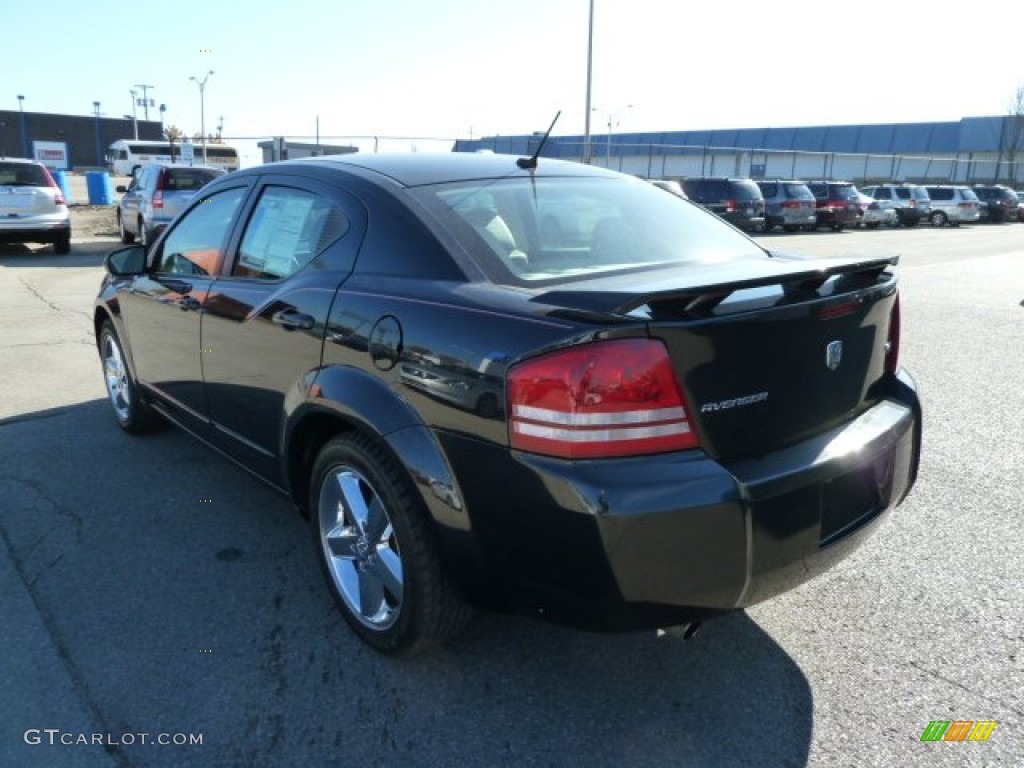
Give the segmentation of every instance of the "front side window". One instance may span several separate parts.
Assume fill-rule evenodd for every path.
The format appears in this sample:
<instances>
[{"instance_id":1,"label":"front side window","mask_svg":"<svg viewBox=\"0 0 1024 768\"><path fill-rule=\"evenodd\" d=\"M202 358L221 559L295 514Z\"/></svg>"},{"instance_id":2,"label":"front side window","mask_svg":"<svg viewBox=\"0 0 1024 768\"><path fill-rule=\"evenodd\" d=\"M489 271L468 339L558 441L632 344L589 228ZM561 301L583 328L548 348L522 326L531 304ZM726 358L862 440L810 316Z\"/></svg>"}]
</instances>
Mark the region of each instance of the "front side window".
<instances>
[{"instance_id":1,"label":"front side window","mask_svg":"<svg viewBox=\"0 0 1024 768\"><path fill-rule=\"evenodd\" d=\"M243 186L212 194L190 209L163 241L156 268L158 273L190 275L209 275L215 272L228 238L235 215L247 191Z\"/></svg>"},{"instance_id":2,"label":"front side window","mask_svg":"<svg viewBox=\"0 0 1024 768\"><path fill-rule=\"evenodd\" d=\"M348 229L348 220L334 204L308 191L282 187L267 187L263 192L254 210L241 243L238 259L232 271L233 276L275 280L290 276L307 264Z\"/></svg>"},{"instance_id":3,"label":"front side window","mask_svg":"<svg viewBox=\"0 0 1024 768\"><path fill-rule=\"evenodd\" d=\"M589 277L616 270L633 270L690 264L706 264L766 255L754 242L693 203L638 180L555 177L515 177L426 186L411 191L464 246L485 273L498 283L521 284Z\"/></svg>"}]
</instances>

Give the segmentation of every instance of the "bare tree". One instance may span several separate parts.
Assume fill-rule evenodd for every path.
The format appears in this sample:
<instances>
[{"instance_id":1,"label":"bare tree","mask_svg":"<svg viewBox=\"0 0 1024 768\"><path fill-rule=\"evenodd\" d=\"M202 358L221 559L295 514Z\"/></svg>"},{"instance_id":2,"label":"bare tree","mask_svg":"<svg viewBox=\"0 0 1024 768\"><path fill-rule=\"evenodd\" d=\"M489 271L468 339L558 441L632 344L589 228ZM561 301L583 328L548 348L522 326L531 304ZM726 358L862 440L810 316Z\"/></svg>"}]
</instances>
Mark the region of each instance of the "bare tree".
<instances>
[{"instance_id":1,"label":"bare tree","mask_svg":"<svg viewBox=\"0 0 1024 768\"><path fill-rule=\"evenodd\" d=\"M172 163L176 162L175 142L180 142L184 135L182 130L173 125L169 125L164 129L163 133L170 143L171 153L171 161Z\"/></svg>"},{"instance_id":2,"label":"bare tree","mask_svg":"<svg viewBox=\"0 0 1024 768\"><path fill-rule=\"evenodd\" d=\"M1014 182L1024 179L1024 171L1018 168L1016 160L1018 153L1024 154L1024 84L1018 86L1008 108L1008 115L1004 118L1000 135L999 157L1006 157L1009 181ZM997 160L996 171L996 182L999 176L999 164Z\"/></svg>"}]
</instances>

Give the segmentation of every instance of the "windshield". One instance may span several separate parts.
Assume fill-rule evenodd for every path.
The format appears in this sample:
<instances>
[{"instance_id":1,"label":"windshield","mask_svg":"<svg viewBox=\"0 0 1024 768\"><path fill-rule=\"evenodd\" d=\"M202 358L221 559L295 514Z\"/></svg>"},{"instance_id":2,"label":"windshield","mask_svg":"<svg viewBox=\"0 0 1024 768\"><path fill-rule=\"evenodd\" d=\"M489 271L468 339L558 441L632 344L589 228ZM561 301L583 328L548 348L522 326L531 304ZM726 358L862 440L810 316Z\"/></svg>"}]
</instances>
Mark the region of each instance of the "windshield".
<instances>
[{"instance_id":1,"label":"windshield","mask_svg":"<svg viewBox=\"0 0 1024 768\"><path fill-rule=\"evenodd\" d=\"M598 178L530 178L526 176L421 187L411 191L464 246L494 282L521 284L591 277L609 272L730 261L743 258L765 258L765 252L749 238L697 206L639 180Z\"/></svg>"}]
</instances>

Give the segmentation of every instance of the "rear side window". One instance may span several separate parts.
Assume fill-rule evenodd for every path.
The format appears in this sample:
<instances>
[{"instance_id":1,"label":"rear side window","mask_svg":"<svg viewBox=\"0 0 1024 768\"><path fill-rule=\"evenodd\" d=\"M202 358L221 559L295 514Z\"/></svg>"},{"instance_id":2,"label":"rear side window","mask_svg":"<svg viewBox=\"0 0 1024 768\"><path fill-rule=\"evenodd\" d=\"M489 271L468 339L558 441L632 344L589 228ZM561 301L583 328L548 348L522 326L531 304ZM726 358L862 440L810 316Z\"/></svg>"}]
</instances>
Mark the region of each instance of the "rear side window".
<instances>
[{"instance_id":1,"label":"rear side window","mask_svg":"<svg viewBox=\"0 0 1024 768\"><path fill-rule=\"evenodd\" d=\"M758 186L765 198L771 198L777 196L779 185L775 182L758 182Z\"/></svg>"},{"instance_id":2,"label":"rear side window","mask_svg":"<svg viewBox=\"0 0 1024 768\"><path fill-rule=\"evenodd\" d=\"M290 276L310 262L328 245L342 235L348 228L348 219L336 206L307 191L283 187L268 187L262 194L254 210L242 240L238 260L231 273L236 276L275 280Z\"/></svg>"},{"instance_id":3,"label":"rear side window","mask_svg":"<svg viewBox=\"0 0 1024 768\"><path fill-rule=\"evenodd\" d=\"M879 188L873 188L866 190L869 195L879 200L892 200L892 191L887 188L881 187Z\"/></svg>"},{"instance_id":4,"label":"rear side window","mask_svg":"<svg viewBox=\"0 0 1024 768\"><path fill-rule=\"evenodd\" d=\"M951 201L954 197L954 191L952 188L928 187L927 190L932 200L945 201Z\"/></svg>"}]
</instances>

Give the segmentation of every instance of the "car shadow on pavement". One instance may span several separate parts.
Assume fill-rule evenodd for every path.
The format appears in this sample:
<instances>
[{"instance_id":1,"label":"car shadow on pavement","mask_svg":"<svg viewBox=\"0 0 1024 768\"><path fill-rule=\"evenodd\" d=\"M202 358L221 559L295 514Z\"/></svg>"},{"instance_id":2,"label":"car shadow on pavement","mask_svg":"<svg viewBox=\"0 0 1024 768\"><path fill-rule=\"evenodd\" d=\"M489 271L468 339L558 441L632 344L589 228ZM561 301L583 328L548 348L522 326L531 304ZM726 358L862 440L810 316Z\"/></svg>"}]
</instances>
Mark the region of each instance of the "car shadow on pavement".
<instances>
[{"instance_id":1,"label":"car shadow on pavement","mask_svg":"<svg viewBox=\"0 0 1024 768\"><path fill-rule=\"evenodd\" d=\"M66 255L57 255L50 246L31 244L0 244L0 266L24 268L33 267L77 267L102 266L104 258L108 253L123 246L118 239L107 238L82 242L72 241L71 252Z\"/></svg>"},{"instance_id":2,"label":"car shadow on pavement","mask_svg":"<svg viewBox=\"0 0 1024 768\"><path fill-rule=\"evenodd\" d=\"M10 558L46 632L7 649L11 662L67 675L81 706L75 710L50 687L26 683L3 698L0 736L11 765L53 764L55 747L25 745L21 734L32 727L120 734L200 733L202 745L145 747L138 743L107 746L105 757L120 765L232 765L337 764L424 766L806 765L813 728L813 697L807 678L786 651L743 612L710 621L693 640L683 641L679 633L592 634L556 627L528 618L481 614L466 634L442 650L407 661L382 658L357 641L334 607L315 563L311 531L288 501L180 431L168 430L139 439L119 431L103 400L0 419L0 488L7 510L0 518L0 558ZM86 724L64 713L85 709L96 721Z\"/></svg>"}]
</instances>

